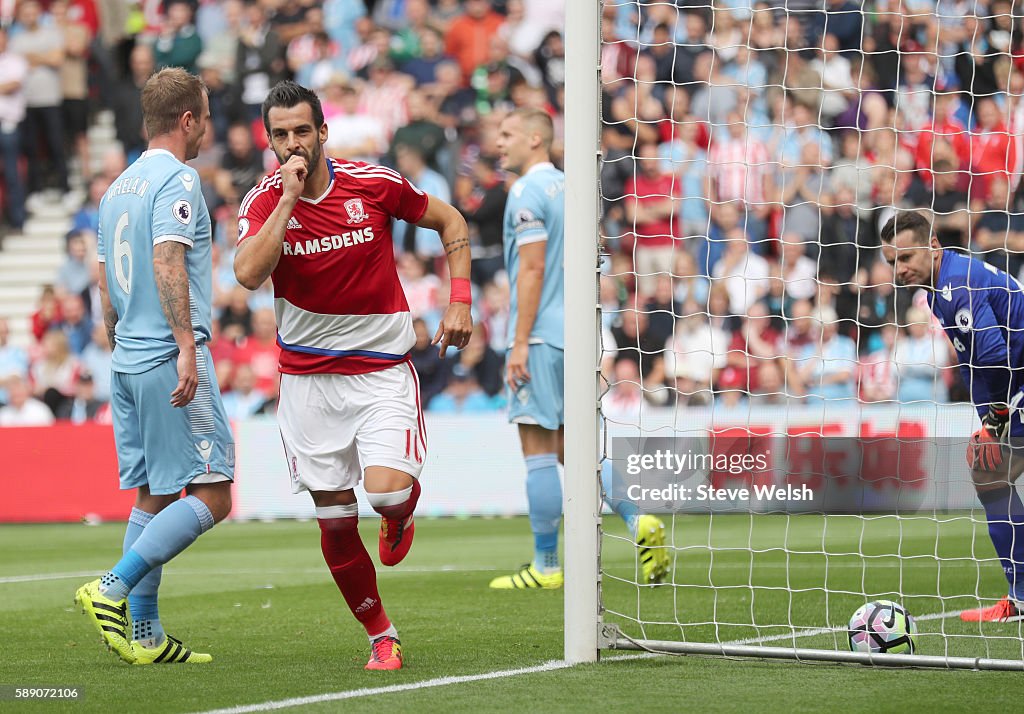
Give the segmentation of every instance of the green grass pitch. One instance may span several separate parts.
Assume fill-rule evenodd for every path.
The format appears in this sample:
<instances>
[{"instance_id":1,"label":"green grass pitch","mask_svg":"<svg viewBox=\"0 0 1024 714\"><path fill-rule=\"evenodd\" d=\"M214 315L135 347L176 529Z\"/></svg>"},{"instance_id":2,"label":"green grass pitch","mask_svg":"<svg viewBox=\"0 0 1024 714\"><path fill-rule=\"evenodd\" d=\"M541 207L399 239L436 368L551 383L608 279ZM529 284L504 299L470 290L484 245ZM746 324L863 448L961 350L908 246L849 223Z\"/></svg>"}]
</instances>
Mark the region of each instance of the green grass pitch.
<instances>
[{"instance_id":1,"label":"green grass pitch","mask_svg":"<svg viewBox=\"0 0 1024 714\"><path fill-rule=\"evenodd\" d=\"M223 523L165 569L160 608L169 632L216 658L212 665L133 668L120 662L99 644L98 636L72 603L74 588L109 565L119 552L123 524L0 526L0 685L80 685L86 689L82 702L0 702L2 711L192 712L541 665L562 656L562 592L489 592L488 579L530 557L528 521L521 519L421 520L410 558L395 569L378 569L381 593L406 647L406 669L395 673L364 673L369 645L338 594L321 558L315 522ZM675 562L674 583L654 588L632 586L636 560L617 518L606 517L604 599L610 620L635 637L713 641L716 633L723 640L766 638L792 632L779 624L815 629L843 624L867 593L877 597L900 592L912 614L935 616L978 604L972 593L998 598L1006 586L993 558L984 525L960 513L932 520L800 516L681 516L668 521ZM403 711L614 710L793 711L959 710L1017 706L1024 692L1024 673L882 669L855 666L693 657L636 658L608 652L600 664L304 705L287 711ZM921 653L1022 659L1020 624L966 626L954 616L921 621ZM826 632L796 640L801 647L844 647L843 633ZM364 538L375 552L375 522L364 521Z\"/></svg>"}]
</instances>

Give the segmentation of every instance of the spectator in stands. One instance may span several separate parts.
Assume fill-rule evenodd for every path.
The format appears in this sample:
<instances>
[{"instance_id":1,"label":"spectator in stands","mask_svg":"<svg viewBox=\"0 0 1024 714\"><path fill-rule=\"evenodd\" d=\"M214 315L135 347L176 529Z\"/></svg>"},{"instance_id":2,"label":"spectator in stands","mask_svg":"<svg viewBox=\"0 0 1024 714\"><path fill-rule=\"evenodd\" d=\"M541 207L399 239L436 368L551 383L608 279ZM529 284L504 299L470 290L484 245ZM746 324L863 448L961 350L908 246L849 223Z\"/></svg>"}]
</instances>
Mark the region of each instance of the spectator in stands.
<instances>
[{"instance_id":1,"label":"spectator in stands","mask_svg":"<svg viewBox=\"0 0 1024 714\"><path fill-rule=\"evenodd\" d=\"M145 83L155 70L155 62L153 49L145 43L137 43L131 51L128 64L129 72L127 76L116 84L113 90L113 105L116 135L124 150L127 162L134 162L146 147L147 141L144 131L141 104L141 92ZM109 177L108 185L118 174Z\"/></svg>"},{"instance_id":2,"label":"spectator in stands","mask_svg":"<svg viewBox=\"0 0 1024 714\"><path fill-rule=\"evenodd\" d=\"M793 374L797 379L797 387L802 387L803 393L810 401L851 399L855 397L857 354L856 346L852 339L838 333L838 316L831 307L819 307L811 317L812 331L811 342L805 346L796 361L796 369Z\"/></svg>"},{"instance_id":3,"label":"spectator in stands","mask_svg":"<svg viewBox=\"0 0 1024 714\"><path fill-rule=\"evenodd\" d=\"M822 163L824 158L815 141L800 144L800 157L794 165L780 164L775 180L777 186L782 217L780 230L782 234L793 233L807 242L817 242L820 234L820 210L819 205L830 201L831 184L828 171Z\"/></svg>"},{"instance_id":4,"label":"spectator in stands","mask_svg":"<svg viewBox=\"0 0 1024 714\"><path fill-rule=\"evenodd\" d=\"M711 387L719 371L725 367L730 336L720 325L711 323L707 312L700 308L696 302L688 301L683 308L683 315L677 322L673 336L666 343L664 349L665 372L670 383L675 385L679 405L699 405L709 403L711 398Z\"/></svg>"},{"instance_id":5,"label":"spectator in stands","mask_svg":"<svg viewBox=\"0 0 1024 714\"><path fill-rule=\"evenodd\" d=\"M605 418L614 423L637 424L640 418L644 397L640 374L636 363L632 360L624 358L614 361L614 373L607 392L601 397L602 414Z\"/></svg>"},{"instance_id":6,"label":"spectator in stands","mask_svg":"<svg viewBox=\"0 0 1024 714\"><path fill-rule=\"evenodd\" d=\"M193 5L187 0L169 0L166 4L162 27L154 45L154 57L157 69L168 67L181 67L193 74L197 73L196 61L203 49L202 41L193 22Z\"/></svg>"},{"instance_id":7,"label":"spectator in stands","mask_svg":"<svg viewBox=\"0 0 1024 714\"><path fill-rule=\"evenodd\" d=\"M42 289L37 309L31 317L32 332L37 341L42 341L44 334L49 330L60 325L62 317L59 301L53 285L45 285Z\"/></svg>"},{"instance_id":8,"label":"spectator in stands","mask_svg":"<svg viewBox=\"0 0 1024 714\"><path fill-rule=\"evenodd\" d=\"M251 365L242 363L234 370L231 386L231 390L224 393L223 398L225 411L229 419L234 421L248 418L261 412L268 400L265 394L255 389L256 378Z\"/></svg>"},{"instance_id":9,"label":"spectator in stands","mask_svg":"<svg viewBox=\"0 0 1024 714\"><path fill-rule=\"evenodd\" d=\"M423 87L429 98L439 103L439 123L447 129L470 129L477 118L475 107L475 92L461 83L461 71L456 61L445 59L437 64L435 71L435 82Z\"/></svg>"},{"instance_id":10,"label":"spectator in stands","mask_svg":"<svg viewBox=\"0 0 1024 714\"><path fill-rule=\"evenodd\" d=\"M901 403L920 401L939 404L948 400L947 388L943 380L944 369L950 364L950 344L940 330L933 329L931 313L926 309L915 306L907 310L905 331L896 338L892 359L897 369L898 398Z\"/></svg>"},{"instance_id":11,"label":"spectator in stands","mask_svg":"<svg viewBox=\"0 0 1024 714\"><path fill-rule=\"evenodd\" d=\"M237 55L239 39L242 32L245 15L243 0L222 0L218 2L211 2L201 7L198 14L196 23L204 49L195 62L200 69L213 69L221 81L227 85L234 85L237 80L235 63ZM203 13L206 8L219 12L222 26L214 32L208 33L203 30L209 23L204 23Z\"/></svg>"},{"instance_id":12,"label":"spectator in stands","mask_svg":"<svg viewBox=\"0 0 1024 714\"><path fill-rule=\"evenodd\" d=\"M412 87L412 79L395 71L394 64L385 55L376 59L369 65L368 80L363 84L359 99L359 110L375 119L380 125L386 138L390 141L396 129L406 124L409 118L407 103L407 97Z\"/></svg>"},{"instance_id":13,"label":"spectator in stands","mask_svg":"<svg viewBox=\"0 0 1024 714\"><path fill-rule=\"evenodd\" d=\"M474 244L472 270L473 283L486 286L504 266L503 245L503 231L504 211L507 195L504 183L498 171L496 156L479 155L473 163L471 172L465 172L456 179L456 205L465 217L474 234Z\"/></svg>"},{"instance_id":14,"label":"spectator in stands","mask_svg":"<svg viewBox=\"0 0 1024 714\"><path fill-rule=\"evenodd\" d=\"M672 334L676 315L672 278L668 275L659 275L656 281L654 291L649 295L644 303L644 310L648 316L648 331L651 338L659 344L663 344Z\"/></svg>"},{"instance_id":15,"label":"spectator in stands","mask_svg":"<svg viewBox=\"0 0 1024 714\"><path fill-rule=\"evenodd\" d=\"M860 348L863 353L870 354L883 348L883 335L879 332L886 324L893 323L897 316L905 313L906 291L895 292L891 270L884 261L876 258L867 268L859 271L857 277L859 300L859 307L856 318L860 335Z\"/></svg>"},{"instance_id":16,"label":"spectator in stands","mask_svg":"<svg viewBox=\"0 0 1024 714\"><path fill-rule=\"evenodd\" d=\"M427 329L433 334L441 320L442 312L440 294L442 283L439 277L430 270L431 262L413 252L400 250L397 261L399 278L404 291L413 317L423 319L427 325Z\"/></svg>"},{"instance_id":17,"label":"spectator in stands","mask_svg":"<svg viewBox=\"0 0 1024 714\"><path fill-rule=\"evenodd\" d=\"M1024 264L1024 215L1015 211L1011 213L1014 208L1009 192L1009 187L1005 178L999 176L991 179L988 196L982 213L977 217L972 234L973 242L972 249L978 252L985 261L1015 276L1020 275Z\"/></svg>"},{"instance_id":18,"label":"spectator in stands","mask_svg":"<svg viewBox=\"0 0 1024 714\"><path fill-rule=\"evenodd\" d=\"M841 282L850 282L859 266L865 265L870 252L872 239L866 226L858 217L855 195L846 185L836 189L832 202L821 206L821 225L818 266L818 270L829 273Z\"/></svg>"},{"instance_id":19,"label":"spectator in stands","mask_svg":"<svg viewBox=\"0 0 1024 714\"><path fill-rule=\"evenodd\" d=\"M229 340L239 342L252 332L252 312L249 306L249 300L250 292L241 286L237 284L231 292L228 304L224 306L218 320L220 330L224 337Z\"/></svg>"},{"instance_id":20,"label":"spectator in stands","mask_svg":"<svg viewBox=\"0 0 1024 714\"><path fill-rule=\"evenodd\" d=\"M696 142L700 124L693 116L684 115L682 123L678 127L673 127L673 139L658 144L657 153L662 159L662 167L664 171L675 175L680 182L682 198L679 208L679 221L682 237L705 236L708 232L708 201L706 196L709 176L708 153ZM678 96L685 97L685 92L679 92Z\"/></svg>"},{"instance_id":21,"label":"spectator in stands","mask_svg":"<svg viewBox=\"0 0 1024 714\"><path fill-rule=\"evenodd\" d=\"M109 184L105 177L99 175L94 177L89 181L87 202L76 212L72 218L71 232L86 232L91 243L96 240L98 229L98 214L99 204Z\"/></svg>"},{"instance_id":22,"label":"spectator in stands","mask_svg":"<svg viewBox=\"0 0 1024 714\"><path fill-rule=\"evenodd\" d=\"M328 137L324 150L333 158L379 163L387 145L384 129L370 114L360 108L360 98L359 91L344 74L336 73L330 79L324 91L327 102L325 113L328 129ZM330 108L335 108L329 115Z\"/></svg>"},{"instance_id":23,"label":"spectator in stands","mask_svg":"<svg viewBox=\"0 0 1024 714\"><path fill-rule=\"evenodd\" d=\"M741 221L751 239L756 242L767 238L767 222L770 210L767 200L771 189L771 168L767 145L748 132L741 111L728 112L726 131L715 132L716 139L708 153L708 199L713 203L736 202L742 216Z\"/></svg>"},{"instance_id":24,"label":"spectator in stands","mask_svg":"<svg viewBox=\"0 0 1024 714\"><path fill-rule=\"evenodd\" d=\"M862 401L869 403L895 400L897 395L897 367L893 359L898 330L894 323L888 322L879 329L881 347L870 352L861 362L859 370L859 394Z\"/></svg>"},{"instance_id":25,"label":"spectator in stands","mask_svg":"<svg viewBox=\"0 0 1024 714\"><path fill-rule=\"evenodd\" d=\"M722 60L716 57L714 51L704 51L695 58L693 70L694 85L691 95L691 113L701 120L709 123L714 126L723 127L728 123L729 114L738 108L739 102L738 92L736 83L722 74Z\"/></svg>"},{"instance_id":26,"label":"spectator in stands","mask_svg":"<svg viewBox=\"0 0 1024 714\"><path fill-rule=\"evenodd\" d=\"M699 305L706 305L710 288L710 283L707 277L699 271L693 254L687 250L681 250L676 252L675 263L672 271L673 297L676 306L684 306L688 301L692 301Z\"/></svg>"},{"instance_id":27,"label":"spectator in stands","mask_svg":"<svg viewBox=\"0 0 1024 714\"><path fill-rule=\"evenodd\" d=\"M815 261L806 255L805 250L806 245L801 236L794 234L784 234L780 242L780 252L779 256L782 277L785 284L785 290L788 297L794 300L814 299L817 289L817 279L818 267Z\"/></svg>"},{"instance_id":28,"label":"spectator in stands","mask_svg":"<svg viewBox=\"0 0 1024 714\"><path fill-rule=\"evenodd\" d=\"M735 383L739 388L749 392L756 391L759 386L758 380L761 366L768 362L773 363L783 355L783 345L782 336L774 329L771 317L766 307L758 302L750 307L741 329L734 333L729 344L726 359L726 366L736 370Z\"/></svg>"},{"instance_id":29,"label":"spectator in stands","mask_svg":"<svg viewBox=\"0 0 1024 714\"><path fill-rule=\"evenodd\" d=\"M67 338L69 348L74 355L81 355L92 339L93 324L85 308L85 304L80 294L73 293L65 296L61 299L62 316L61 329Z\"/></svg>"},{"instance_id":30,"label":"spectator in stands","mask_svg":"<svg viewBox=\"0 0 1024 714\"><path fill-rule=\"evenodd\" d=\"M503 397L504 387L502 378L504 362L504 358L489 347L484 328L481 324L477 323L474 328L470 341L457 355L457 360L451 364L450 371L460 367L472 373L476 380L487 396L499 398Z\"/></svg>"},{"instance_id":31,"label":"spectator in stands","mask_svg":"<svg viewBox=\"0 0 1024 714\"><path fill-rule=\"evenodd\" d=\"M74 394L71 398L62 402L55 415L58 420L67 420L74 424L81 424L94 419L100 408L104 405L104 401L97 398L95 392L95 386L92 374L83 370L77 375Z\"/></svg>"},{"instance_id":32,"label":"spectator in stands","mask_svg":"<svg viewBox=\"0 0 1024 714\"><path fill-rule=\"evenodd\" d=\"M89 267L86 263L89 250L84 231L73 231L66 236L66 249L67 257L57 274L56 286L64 293L78 295L88 288L91 281Z\"/></svg>"},{"instance_id":33,"label":"spectator in stands","mask_svg":"<svg viewBox=\"0 0 1024 714\"><path fill-rule=\"evenodd\" d=\"M756 370L756 379L748 397L748 403L752 406L787 406L790 402L790 395L788 391L788 386L785 381L785 370L778 360L760 362Z\"/></svg>"},{"instance_id":34,"label":"spectator in stands","mask_svg":"<svg viewBox=\"0 0 1024 714\"><path fill-rule=\"evenodd\" d=\"M741 228L736 228L726 238L725 252L713 271L712 277L725 285L729 296L729 308L734 315L745 315L749 307L766 295L768 289L769 265L764 258L751 251L746 237Z\"/></svg>"},{"instance_id":35,"label":"spectator in stands","mask_svg":"<svg viewBox=\"0 0 1024 714\"><path fill-rule=\"evenodd\" d=\"M8 401L6 406L0 407L0 427L50 426L54 421L53 412L42 402L32 397L28 382L21 375L8 379L7 385Z\"/></svg>"},{"instance_id":36,"label":"spectator in stands","mask_svg":"<svg viewBox=\"0 0 1024 714\"><path fill-rule=\"evenodd\" d=\"M461 365L456 365L451 371L447 385L442 392L432 399L428 406L429 411L440 414L472 414L496 411L500 407L483 391L478 383L472 370L468 369Z\"/></svg>"},{"instance_id":37,"label":"spectator in stands","mask_svg":"<svg viewBox=\"0 0 1024 714\"><path fill-rule=\"evenodd\" d=\"M388 161L393 165L397 165L396 149L400 146L410 146L419 148L430 168L437 171L443 171L445 166L450 165L450 157L438 157L442 152L446 153L447 141L445 131L436 120L436 107L421 90L412 90L407 96L408 122L398 128L394 135Z\"/></svg>"},{"instance_id":38,"label":"spectator in stands","mask_svg":"<svg viewBox=\"0 0 1024 714\"><path fill-rule=\"evenodd\" d=\"M869 215L873 205L871 201L871 164L863 155L864 146L859 132L849 130L842 133L840 140L840 154L832 168L830 177L837 206L852 202L857 212L863 217Z\"/></svg>"},{"instance_id":39,"label":"spectator in stands","mask_svg":"<svg viewBox=\"0 0 1024 714\"><path fill-rule=\"evenodd\" d=\"M42 9L38 0L22 0L17 16L22 30L10 40L10 49L26 58L30 69L23 86L27 107L25 120L22 124L28 162L28 191L33 194L46 188L46 168L50 167L55 175L56 187L62 194L69 190L69 179L63 144L64 127L61 109L63 100L60 73L65 54L63 37L60 31L49 22L42 22Z\"/></svg>"},{"instance_id":40,"label":"spectator in stands","mask_svg":"<svg viewBox=\"0 0 1024 714\"><path fill-rule=\"evenodd\" d=\"M78 160L80 173L90 172L90 152L86 133L88 126L88 66L92 36L90 29L80 18L80 13L69 13L70 0L54 0L49 7L54 25L63 36L64 58L59 68L63 100L62 109L66 143Z\"/></svg>"},{"instance_id":41,"label":"spectator in stands","mask_svg":"<svg viewBox=\"0 0 1024 714\"><path fill-rule=\"evenodd\" d=\"M26 113L24 85L28 77L30 69L28 62L22 55L9 49L8 29L0 24L0 152L3 162L4 194L6 201L6 217L8 223L16 234L22 231L25 220L25 186L19 166L19 159L21 152L21 125Z\"/></svg>"},{"instance_id":42,"label":"spectator in stands","mask_svg":"<svg viewBox=\"0 0 1024 714\"><path fill-rule=\"evenodd\" d=\"M447 384L448 370L445 363L439 356L437 348L431 344L432 334L422 319L416 317L413 322L416 341L410 353L410 357L419 377L421 400L423 404L429 404L434 397L442 392Z\"/></svg>"},{"instance_id":43,"label":"spectator in stands","mask_svg":"<svg viewBox=\"0 0 1024 714\"><path fill-rule=\"evenodd\" d=\"M475 68L485 62L488 54L491 37L497 33L504 22L502 16L493 11L490 0L464 0L464 14L453 21L446 34L446 53L457 60L462 71L464 79L467 83Z\"/></svg>"},{"instance_id":44,"label":"spectator in stands","mask_svg":"<svg viewBox=\"0 0 1024 714\"><path fill-rule=\"evenodd\" d=\"M399 65L420 56L422 51L421 44L422 37L434 28L430 16L430 6L426 0L402 0L397 3L400 7L404 4L404 17L397 22L391 39L390 58ZM376 6L380 8L384 3L379 1Z\"/></svg>"},{"instance_id":45,"label":"spectator in stands","mask_svg":"<svg viewBox=\"0 0 1024 714\"><path fill-rule=\"evenodd\" d=\"M95 397L101 401L105 402L110 400L111 365L112 361L111 349L105 327L101 322L94 324L89 344L84 348L79 358L84 372L91 374L93 378L93 385Z\"/></svg>"},{"instance_id":46,"label":"spectator in stands","mask_svg":"<svg viewBox=\"0 0 1024 714\"><path fill-rule=\"evenodd\" d=\"M227 150L222 159L221 168L217 173L215 179L216 190L223 203L237 205L249 190L258 183L264 172L262 153L254 145L251 127L243 122L230 125L227 136Z\"/></svg>"},{"instance_id":47,"label":"spectator in stands","mask_svg":"<svg viewBox=\"0 0 1024 714\"><path fill-rule=\"evenodd\" d=\"M943 158L935 161L932 187L929 191L920 184L916 184L907 197L913 204L927 208L932 214L933 229L943 246L950 247L967 247L972 217L969 206L971 200L985 201L988 193L987 187L990 176L980 177L973 180L986 183L986 190L976 190L972 180L967 186L961 178L962 174L950 160ZM968 188L975 190L975 196L968 196ZM999 178L1005 182L1005 175L1000 173Z\"/></svg>"},{"instance_id":48,"label":"spectator in stands","mask_svg":"<svg viewBox=\"0 0 1024 714\"><path fill-rule=\"evenodd\" d=\"M442 32L434 27L427 27L419 34L420 48L420 55L410 58L400 64L400 68L403 73L413 78L416 85L420 87L434 83L437 77L437 68L442 62L451 61L450 57L444 53L444 37Z\"/></svg>"},{"instance_id":49,"label":"spectator in stands","mask_svg":"<svg viewBox=\"0 0 1024 714\"><path fill-rule=\"evenodd\" d=\"M665 347L664 338L660 342L650 333L648 315L643 309L637 309L634 296L629 307L621 312L620 323L611 331L618 349L618 357L636 362L646 383L656 370L661 371Z\"/></svg>"},{"instance_id":50,"label":"spectator in stands","mask_svg":"<svg viewBox=\"0 0 1024 714\"><path fill-rule=\"evenodd\" d=\"M237 102L243 109L243 121L254 121L260 117L260 107L270 88L286 77L287 68L284 56L284 46L278 33L269 23L266 9L260 1L246 4L246 20L238 42L235 69L238 84L234 87Z\"/></svg>"},{"instance_id":51,"label":"spectator in stands","mask_svg":"<svg viewBox=\"0 0 1024 714\"><path fill-rule=\"evenodd\" d=\"M506 274L502 272L497 275L494 280L485 284L483 288L483 298L480 304L481 314L480 323L483 324L489 337L488 343L491 349L499 355L504 355L508 347L507 337L510 312L510 298L509 285Z\"/></svg>"},{"instance_id":52,"label":"spectator in stands","mask_svg":"<svg viewBox=\"0 0 1024 714\"><path fill-rule=\"evenodd\" d=\"M815 331L811 316L814 307L809 300L801 300L792 304L785 321L783 333L785 340L785 352L788 359L796 359L813 340Z\"/></svg>"},{"instance_id":53,"label":"spectator in stands","mask_svg":"<svg viewBox=\"0 0 1024 714\"><path fill-rule=\"evenodd\" d=\"M674 219L677 214L679 191L678 181L672 176L665 173L655 144L645 143L638 148L636 176L626 183L625 210L627 229L632 232L634 244L633 255L638 291L644 297L653 292L658 274L670 275L673 266L675 235Z\"/></svg>"},{"instance_id":54,"label":"spectator in stands","mask_svg":"<svg viewBox=\"0 0 1024 714\"><path fill-rule=\"evenodd\" d=\"M398 171L422 191L447 202L451 202L451 195L448 183L439 173L427 166L423 150L413 145L402 144L395 147L395 151ZM397 219L393 225L392 230L397 249L408 252L413 252L422 257L441 258L444 254L444 249L437 231L420 227Z\"/></svg>"},{"instance_id":55,"label":"spectator in stands","mask_svg":"<svg viewBox=\"0 0 1024 714\"><path fill-rule=\"evenodd\" d=\"M47 331L41 342L40 358L32 364L30 374L34 386L33 391L35 396L40 399L56 414L61 405L72 397L74 393L75 383L80 366L78 361L70 349L66 335L58 327Z\"/></svg>"},{"instance_id":56,"label":"spectator in stands","mask_svg":"<svg viewBox=\"0 0 1024 714\"><path fill-rule=\"evenodd\" d=\"M978 198L983 200L987 197L991 181L996 178L1007 180L1016 151L1015 143L1018 139L1009 134L1003 113L992 96L982 96L975 104L975 111L977 126L971 134L971 168L976 186L972 186L971 200ZM974 192L975 187L981 192Z\"/></svg>"},{"instance_id":57,"label":"spectator in stands","mask_svg":"<svg viewBox=\"0 0 1024 714\"><path fill-rule=\"evenodd\" d=\"M278 393L279 375L278 369L280 350L277 340L277 328L274 310L270 308L262 308L252 312L252 334L240 341L234 355L236 364L236 368L246 364L250 366L256 379L255 389L268 398L276 397Z\"/></svg>"}]
</instances>

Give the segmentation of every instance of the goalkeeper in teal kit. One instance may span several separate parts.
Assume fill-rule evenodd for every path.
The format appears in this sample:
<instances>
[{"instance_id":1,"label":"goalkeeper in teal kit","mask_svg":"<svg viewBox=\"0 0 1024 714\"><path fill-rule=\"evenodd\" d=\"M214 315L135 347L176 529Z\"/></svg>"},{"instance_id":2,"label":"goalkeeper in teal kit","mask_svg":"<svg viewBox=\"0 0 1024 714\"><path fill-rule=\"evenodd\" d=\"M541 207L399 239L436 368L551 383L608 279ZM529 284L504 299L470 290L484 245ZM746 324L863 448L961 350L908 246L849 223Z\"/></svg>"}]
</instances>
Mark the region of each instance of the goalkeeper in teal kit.
<instances>
[{"instance_id":1,"label":"goalkeeper in teal kit","mask_svg":"<svg viewBox=\"0 0 1024 714\"><path fill-rule=\"evenodd\" d=\"M1024 287L1013 277L980 260L940 246L926 218L915 212L901 212L882 228L883 254L893 268L897 285L925 287L929 303L956 352L961 372L982 423L968 444L967 458L978 497L985 509L989 533L1009 585L1009 593L993 605L963 611L960 618L965 621L1009 622L1024 619L1024 508L1015 483L1024 469L1024 413L1021 403L1024 398Z\"/></svg>"},{"instance_id":2,"label":"goalkeeper in teal kit","mask_svg":"<svg viewBox=\"0 0 1024 714\"><path fill-rule=\"evenodd\" d=\"M553 137L552 118L538 109L517 109L502 121L497 142L503 168L521 177L511 186L504 214L504 251L511 292L506 379L509 395L509 420L517 425L527 469L527 493L531 528L534 538L534 559L514 572L491 580L491 589L559 588L564 582L558 554L558 534L562 513L562 492L558 465L564 452L564 174L551 163L550 150ZM627 501L612 501L613 508L626 520L639 548L639 557L644 583L661 582L668 573L668 553L664 543L664 526L658 518L638 513L635 505Z\"/></svg>"}]
</instances>

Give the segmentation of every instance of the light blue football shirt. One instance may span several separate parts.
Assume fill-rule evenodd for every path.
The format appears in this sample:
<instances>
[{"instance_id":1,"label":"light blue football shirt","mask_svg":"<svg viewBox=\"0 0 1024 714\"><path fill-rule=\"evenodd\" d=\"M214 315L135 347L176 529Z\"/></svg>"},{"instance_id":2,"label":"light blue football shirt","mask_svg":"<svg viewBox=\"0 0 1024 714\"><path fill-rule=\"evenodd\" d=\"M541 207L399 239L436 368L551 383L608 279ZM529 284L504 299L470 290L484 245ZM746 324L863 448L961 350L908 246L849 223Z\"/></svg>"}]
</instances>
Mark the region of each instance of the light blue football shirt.
<instances>
[{"instance_id":1,"label":"light blue football shirt","mask_svg":"<svg viewBox=\"0 0 1024 714\"><path fill-rule=\"evenodd\" d=\"M111 302L118 315L112 361L113 371L136 374L147 371L177 354L177 346L160 304L153 269L154 245L171 240L185 244L192 324L197 344L210 338L211 331L212 261L211 221L196 171L178 160L167 150L150 150L145 152L114 181L100 201L98 244L99 261L104 264Z\"/></svg>"},{"instance_id":2,"label":"light blue football shirt","mask_svg":"<svg viewBox=\"0 0 1024 714\"><path fill-rule=\"evenodd\" d=\"M505 261L511 290L511 307L508 328L508 344L512 344L515 334L518 311L517 283L519 264L518 246L546 240L545 273L538 313L530 337L530 343L544 343L564 350L564 174L547 161L533 166L511 186L505 208L503 230Z\"/></svg>"}]
</instances>

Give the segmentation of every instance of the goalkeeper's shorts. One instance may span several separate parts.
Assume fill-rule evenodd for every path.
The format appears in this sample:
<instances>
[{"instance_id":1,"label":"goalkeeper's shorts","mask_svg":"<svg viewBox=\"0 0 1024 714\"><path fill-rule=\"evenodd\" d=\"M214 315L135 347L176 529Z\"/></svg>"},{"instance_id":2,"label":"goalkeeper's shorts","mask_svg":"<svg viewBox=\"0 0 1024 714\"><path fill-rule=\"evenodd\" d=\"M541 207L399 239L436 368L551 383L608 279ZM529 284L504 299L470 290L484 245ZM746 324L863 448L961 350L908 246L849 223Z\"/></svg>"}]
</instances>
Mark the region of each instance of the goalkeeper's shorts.
<instances>
[{"instance_id":1,"label":"goalkeeper's shorts","mask_svg":"<svg viewBox=\"0 0 1024 714\"><path fill-rule=\"evenodd\" d=\"M531 379L509 395L509 421L518 424L534 424L549 430L556 430L564 424L564 351L546 344L535 344L530 346L527 366Z\"/></svg>"}]
</instances>

